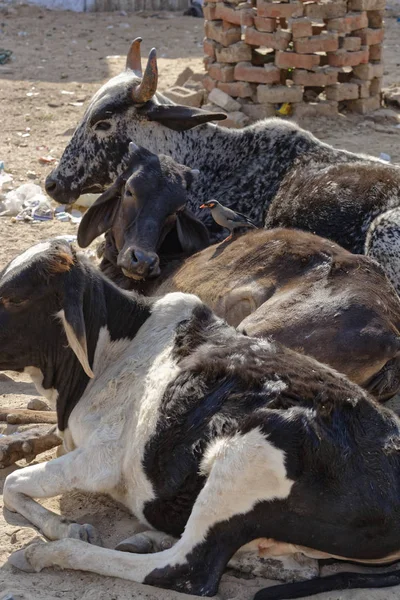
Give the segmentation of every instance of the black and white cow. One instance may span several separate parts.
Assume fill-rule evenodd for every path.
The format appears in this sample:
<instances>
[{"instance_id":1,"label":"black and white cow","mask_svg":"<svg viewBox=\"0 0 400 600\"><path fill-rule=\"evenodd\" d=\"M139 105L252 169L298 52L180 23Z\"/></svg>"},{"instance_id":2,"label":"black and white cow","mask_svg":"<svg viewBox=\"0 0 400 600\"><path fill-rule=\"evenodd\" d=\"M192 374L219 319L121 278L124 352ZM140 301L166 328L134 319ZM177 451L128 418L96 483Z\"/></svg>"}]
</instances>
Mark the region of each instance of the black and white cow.
<instances>
[{"instance_id":1,"label":"black and white cow","mask_svg":"<svg viewBox=\"0 0 400 600\"><path fill-rule=\"evenodd\" d=\"M268 340L246 337L217 318L196 296L173 292L159 299L145 299L117 288L66 242L58 239L36 245L12 261L0 275L0 370L28 370L41 391L56 402L59 425L68 453L54 460L17 470L7 477L4 489L4 506L26 517L53 542L33 544L11 556L10 563L24 570L37 571L53 565L122 578L199 595L214 595L228 559L243 545L261 537L280 541L281 547L320 556L331 555L361 561L388 562L400 557L400 421L392 412L376 404L362 389L331 369ZM94 527L70 522L32 500L73 491L105 492L125 505L147 526L181 538L172 548L150 555L124 553L94 545L100 541ZM400 581L398 572L388 574L391 583ZM268 597L283 598L278 587Z\"/></svg>"},{"instance_id":2,"label":"black and white cow","mask_svg":"<svg viewBox=\"0 0 400 600\"><path fill-rule=\"evenodd\" d=\"M205 223L214 242L223 237L221 228L217 226L208 212L197 209L202 202L215 198L227 206L245 214L260 226L301 228L332 240L354 253L366 253L365 244L369 229L379 215L400 206L400 168L370 156L347 152L324 143L294 123L275 118L264 120L239 130L230 130L210 122L225 115L174 104L157 91L157 66L155 50L151 51L146 69L142 76L140 60L140 37L133 43L128 53L125 71L109 81L95 94L65 151L58 165L47 178L46 189L50 196L61 203L72 203L83 193L104 191L126 168L129 160L128 145L131 140L157 154L167 154L180 163L201 171L188 193L188 208ZM399 294L400 280L392 275L400 271L400 255L390 242L382 221L374 239L374 246L383 257L382 263Z\"/></svg>"}]
</instances>

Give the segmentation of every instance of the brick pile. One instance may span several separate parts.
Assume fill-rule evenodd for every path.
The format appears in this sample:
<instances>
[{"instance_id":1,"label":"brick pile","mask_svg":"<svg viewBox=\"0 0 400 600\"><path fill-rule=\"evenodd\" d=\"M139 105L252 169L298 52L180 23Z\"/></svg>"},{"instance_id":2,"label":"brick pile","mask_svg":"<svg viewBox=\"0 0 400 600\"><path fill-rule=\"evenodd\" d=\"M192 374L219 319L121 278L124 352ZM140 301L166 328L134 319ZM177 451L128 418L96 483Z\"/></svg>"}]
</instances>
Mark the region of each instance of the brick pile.
<instances>
[{"instance_id":1,"label":"brick pile","mask_svg":"<svg viewBox=\"0 0 400 600\"><path fill-rule=\"evenodd\" d=\"M294 116L330 115L343 108L363 114L379 108L383 70L382 60L383 24L385 0L257 0L216 2L205 0L204 9L205 20L204 61L207 73L203 82L211 101L220 106L233 98L237 109L252 120L274 115L279 105L289 102ZM217 96L222 103L215 102Z\"/></svg>"}]
</instances>

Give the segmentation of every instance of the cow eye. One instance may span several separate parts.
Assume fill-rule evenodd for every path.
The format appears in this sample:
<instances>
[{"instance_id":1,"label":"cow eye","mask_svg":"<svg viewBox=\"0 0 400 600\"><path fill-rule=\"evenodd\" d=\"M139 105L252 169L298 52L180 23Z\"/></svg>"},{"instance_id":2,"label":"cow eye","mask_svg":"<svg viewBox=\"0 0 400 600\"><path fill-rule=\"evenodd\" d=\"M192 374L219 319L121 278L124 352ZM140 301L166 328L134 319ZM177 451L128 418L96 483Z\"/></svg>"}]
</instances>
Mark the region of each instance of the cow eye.
<instances>
[{"instance_id":1,"label":"cow eye","mask_svg":"<svg viewBox=\"0 0 400 600\"><path fill-rule=\"evenodd\" d=\"M96 131L106 131L110 129L112 124L106 121L98 121L100 122L96 123L95 127L94 127Z\"/></svg>"},{"instance_id":2,"label":"cow eye","mask_svg":"<svg viewBox=\"0 0 400 600\"><path fill-rule=\"evenodd\" d=\"M10 297L6 298L2 298L5 308L9 307L16 308L21 307L28 302L27 301L26 299L12 298L8 298Z\"/></svg>"}]
</instances>

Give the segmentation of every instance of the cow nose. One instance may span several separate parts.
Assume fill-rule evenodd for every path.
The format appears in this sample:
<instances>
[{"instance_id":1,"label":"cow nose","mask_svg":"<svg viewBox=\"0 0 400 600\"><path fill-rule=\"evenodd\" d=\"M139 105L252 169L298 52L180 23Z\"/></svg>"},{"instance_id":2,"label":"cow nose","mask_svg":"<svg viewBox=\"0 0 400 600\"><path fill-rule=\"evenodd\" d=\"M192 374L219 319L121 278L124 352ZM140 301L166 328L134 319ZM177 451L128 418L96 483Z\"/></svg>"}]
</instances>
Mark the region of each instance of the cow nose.
<instances>
[{"instance_id":1,"label":"cow nose","mask_svg":"<svg viewBox=\"0 0 400 600\"><path fill-rule=\"evenodd\" d=\"M147 253L138 249L130 249L118 257L118 266L122 268L127 275L135 276L135 275L141 278L154 277L160 274L159 265L159 260L157 255Z\"/></svg>"},{"instance_id":2,"label":"cow nose","mask_svg":"<svg viewBox=\"0 0 400 600\"><path fill-rule=\"evenodd\" d=\"M45 189L48 194L52 197L55 192L56 194L58 186L57 182L53 179L51 175L50 175L46 178L45 185Z\"/></svg>"},{"instance_id":3,"label":"cow nose","mask_svg":"<svg viewBox=\"0 0 400 600\"><path fill-rule=\"evenodd\" d=\"M134 271L140 274L145 277L153 275L153 272L158 265L158 258L154 255L150 255L145 253L140 250L132 250L131 260Z\"/></svg>"}]
</instances>

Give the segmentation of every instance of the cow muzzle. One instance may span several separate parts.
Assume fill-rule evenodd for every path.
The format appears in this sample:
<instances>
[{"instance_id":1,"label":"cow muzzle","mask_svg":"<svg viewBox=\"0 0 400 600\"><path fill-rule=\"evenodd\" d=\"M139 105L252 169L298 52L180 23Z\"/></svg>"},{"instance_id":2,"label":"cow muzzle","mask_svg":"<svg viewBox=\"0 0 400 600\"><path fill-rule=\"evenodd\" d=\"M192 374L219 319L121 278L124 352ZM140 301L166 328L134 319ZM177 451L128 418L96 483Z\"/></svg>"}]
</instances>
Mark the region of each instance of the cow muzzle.
<instances>
[{"instance_id":1,"label":"cow muzzle","mask_svg":"<svg viewBox=\"0 0 400 600\"><path fill-rule=\"evenodd\" d=\"M126 277L138 280L141 280L149 278L154 278L160 275L159 259L157 254L137 249L129 248L122 251L118 254L117 264L121 269Z\"/></svg>"},{"instance_id":2,"label":"cow muzzle","mask_svg":"<svg viewBox=\"0 0 400 600\"><path fill-rule=\"evenodd\" d=\"M61 204L73 204L79 197L81 192L78 190L72 191L70 187L64 184L51 172L47 177L45 183L45 189L47 194L53 199L57 202Z\"/></svg>"}]
</instances>

